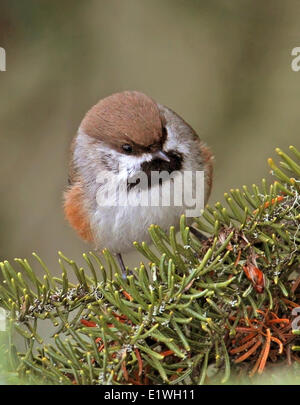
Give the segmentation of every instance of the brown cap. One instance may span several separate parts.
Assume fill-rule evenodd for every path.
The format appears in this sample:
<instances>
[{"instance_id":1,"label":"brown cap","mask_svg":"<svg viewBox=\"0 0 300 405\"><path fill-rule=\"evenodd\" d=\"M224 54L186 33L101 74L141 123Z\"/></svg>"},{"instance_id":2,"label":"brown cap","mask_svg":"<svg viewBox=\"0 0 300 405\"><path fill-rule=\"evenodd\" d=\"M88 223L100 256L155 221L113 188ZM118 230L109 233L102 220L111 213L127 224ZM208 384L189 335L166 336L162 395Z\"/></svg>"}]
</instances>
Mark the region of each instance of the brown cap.
<instances>
[{"instance_id":1,"label":"brown cap","mask_svg":"<svg viewBox=\"0 0 300 405\"><path fill-rule=\"evenodd\" d=\"M161 144L163 136L162 121L158 107L154 100L142 93L135 91L127 91L120 93L116 93L101 100L88 111L83 120L80 127L83 132L88 135L103 142L117 150L122 151L122 145L129 144L133 147L135 153L145 152L147 148L155 149L156 145Z\"/></svg>"}]
</instances>

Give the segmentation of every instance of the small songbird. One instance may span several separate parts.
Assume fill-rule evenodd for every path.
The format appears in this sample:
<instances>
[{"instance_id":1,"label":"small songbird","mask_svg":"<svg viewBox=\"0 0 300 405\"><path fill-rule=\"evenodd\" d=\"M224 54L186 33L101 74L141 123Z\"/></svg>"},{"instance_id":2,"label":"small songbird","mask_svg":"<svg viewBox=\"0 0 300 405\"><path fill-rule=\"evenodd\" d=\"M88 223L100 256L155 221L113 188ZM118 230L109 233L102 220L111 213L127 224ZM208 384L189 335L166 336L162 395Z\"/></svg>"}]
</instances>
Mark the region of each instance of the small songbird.
<instances>
[{"instance_id":1,"label":"small songbird","mask_svg":"<svg viewBox=\"0 0 300 405\"><path fill-rule=\"evenodd\" d=\"M176 226L179 222L179 217L185 210L185 206L134 206L118 204L110 206L101 203L101 198L117 185L128 184L128 180L141 170L149 177L152 171L166 171L170 173L176 171L204 171L204 202L206 203L211 192L213 169L213 158L209 149L200 139L194 130L178 115L170 109L156 102L145 94L135 91L124 91L102 99L87 112L72 143L69 171L69 185L64 195L64 206L65 216L71 225L85 241L91 242L98 251L107 248L117 256L123 271L124 267L121 254L133 248L133 241L149 241L148 227L152 224L157 224L166 231L172 225ZM129 193L135 193L135 185L129 187Z\"/></svg>"}]
</instances>

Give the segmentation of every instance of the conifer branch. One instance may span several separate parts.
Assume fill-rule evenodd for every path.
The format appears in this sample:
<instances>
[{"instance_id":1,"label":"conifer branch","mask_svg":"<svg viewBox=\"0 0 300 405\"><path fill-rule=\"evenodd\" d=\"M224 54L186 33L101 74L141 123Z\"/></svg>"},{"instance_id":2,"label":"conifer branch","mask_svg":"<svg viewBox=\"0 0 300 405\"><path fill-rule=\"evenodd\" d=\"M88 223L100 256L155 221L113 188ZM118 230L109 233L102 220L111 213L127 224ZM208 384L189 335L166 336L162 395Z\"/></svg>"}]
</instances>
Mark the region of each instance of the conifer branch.
<instances>
[{"instance_id":1,"label":"conifer branch","mask_svg":"<svg viewBox=\"0 0 300 405\"><path fill-rule=\"evenodd\" d=\"M72 384L200 384L210 382L227 383L231 374L239 371L254 376L271 367L271 363L285 362L289 364L299 361L299 330L294 327L292 309L300 306L300 257L299 253L300 237L300 152L294 147L290 147L292 157L276 148L282 161L278 166L269 158L269 164L276 179L269 187L264 179L260 187L253 185L251 190L245 187L225 193L226 207L219 202L213 207L207 206L201 218L195 218L196 236L186 224L185 217L181 216L179 237L172 226L168 234L155 224L148 229L158 254L144 242L134 242L135 247L145 257L145 261L123 280L120 268L108 250L104 250L101 258L94 253L84 254L85 268L78 267L76 263L59 252L59 262L62 272L61 277L54 277L40 257L34 252L35 263L16 258L14 266L7 261L0 263L3 279L0 289L0 305L7 313L8 341L3 345L10 372L29 383ZM51 336L41 337L38 326L47 320L52 326ZM19 351L14 341L15 331L24 339L26 349ZM43 277L37 277L36 265L43 268ZM197 231L208 236L205 241L197 239ZM76 283L69 282L70 273L76 275Z\"/></svg>"}]
</instances>

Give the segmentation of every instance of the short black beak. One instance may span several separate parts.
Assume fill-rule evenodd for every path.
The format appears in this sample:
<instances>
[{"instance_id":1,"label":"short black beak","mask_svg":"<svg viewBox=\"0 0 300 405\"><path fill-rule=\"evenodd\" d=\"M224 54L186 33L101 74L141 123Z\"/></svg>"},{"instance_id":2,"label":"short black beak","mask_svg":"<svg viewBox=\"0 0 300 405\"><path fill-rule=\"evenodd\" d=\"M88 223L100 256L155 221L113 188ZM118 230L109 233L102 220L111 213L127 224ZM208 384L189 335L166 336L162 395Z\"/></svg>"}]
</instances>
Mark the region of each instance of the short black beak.
<instances>
[{"instance_id":1,"label":"short black beak","mask_svg":"<svg viewBox=\"0 0 300 405\"><path fill-rule=\"evenodd\" d=\"M160 150L160 151L154 153L153 156L154 158L158 158L167 162L170 162L170 160L166 153Z\"/></svg>"}]
</instances>

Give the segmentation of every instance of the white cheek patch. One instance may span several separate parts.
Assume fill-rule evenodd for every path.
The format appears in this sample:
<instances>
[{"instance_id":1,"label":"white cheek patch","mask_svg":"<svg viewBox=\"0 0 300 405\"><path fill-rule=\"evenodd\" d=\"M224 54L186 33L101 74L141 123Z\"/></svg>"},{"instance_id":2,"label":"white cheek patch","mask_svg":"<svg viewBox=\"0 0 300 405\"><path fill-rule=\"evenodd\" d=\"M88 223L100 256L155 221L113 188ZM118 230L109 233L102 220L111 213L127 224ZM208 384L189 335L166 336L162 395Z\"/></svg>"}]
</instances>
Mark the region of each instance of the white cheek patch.
<instances>
[{"instance_id":1,"label":"white cheek patch","mask_svg":"<svg viewBox=\"0 0 300 405\"><path fill-rule=\"evenodd\" d=\"M126 155L115 150L109 147L102 143L94 144L91 143L90 137L86 134L79 128L77 139L76 146L80 146L80 148L75 147L75 159L78 149L79 151L78 155L82 158L84 157L82 153L80 153L80 149L83 149L85 155L89 154L92 160L97 160L97 154L99 157L105 155L111 157L112 167L114 163L119 164L119 171L126 170L129 174L133 171L140 170L142 163L151 161L152 157L151 153L144 153L140 156L136 156ZM96 151L96 157L95 154L95 149Z\"/></svg>"},{"instance_id":2,"label":"white cheek patch","mask_svg":"<svg viewBox=\"0 0 300 405\"><path fill-rule=\"evenodd\" d=\"M140 170L141 170L141 166L144 162L148 162L152 160L152 155L149 153L145 153L140 156L127 156L119 153L118 160L119 158L120 167L120 171L124 171L128 174L126 175L131 175Z\"/></svg>"},{"instance_id":3,"label":"white cheek patch","mask_svg":"<svg viewBox=\"0 0 300 405\"><path fill-rule=\"evenodd\" d=\"M92 144L89 136L79 129L77 140L77 143L75 149L74 158L82 162L84 158L89 157L89 165L92 162L98 162L101 167L101 156L107 156L111 161L111 166L113 170L118 172L120 180L127 180L128 176L130 176L141 170L141 166L144 162L148 162L152 160L153 156L149 153L145 153L139 156L129 155L124 154L117 151L109 147L102 143Z\"/></svg>"},{"instance_id":4,"label":"white cheek patch","mask_svg":"<svg viewBox=\"0 0 300 405\"><path fill-rule=\"evenodd\" d=\"M140 156L132 156L123 154L107 147L107 146L102 145L97 147L97 152L100 154L106 153L107 155L111 156L111 161L115 163L117 167L116 170L120 179L126 181L128 177L135 174L136 172L141 170L141 165L145 162L151 161L152 157L151 153L146 153Z\"/></svg>"},{"instance_id":5,"label":"white cheek patch","mask_svg":"<svg viewBox=\"0 0 300 405\"><path fill-rule=\"evenodd\" d=\"M153 159L153 155L150 153L145 153L139 156L127 155L119 152L109 147L102 143L96 143L86 134L79 128L74 154L74 158L78 162L80 167L86 166L88 161L89 169L99 170L99 167L103 166L101 160L104 155L111 163L111 168L118 177L120 181L127 181L128 177L132 176L137 172L141 170L141 167L144 162L149 162ZM191 145L189 141L174 129L171 125L167 125L167 138L162 149L166 152L171 151L176 151L185 155L189 155L191 149ZM103 167L104 172L109 169Z\"/></svg>"}]
</instances>

